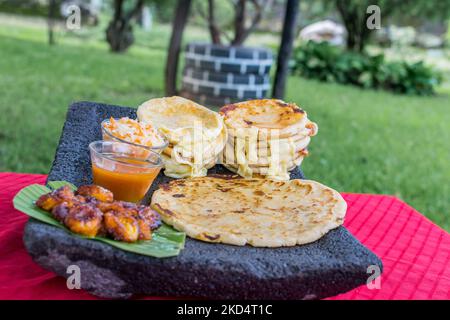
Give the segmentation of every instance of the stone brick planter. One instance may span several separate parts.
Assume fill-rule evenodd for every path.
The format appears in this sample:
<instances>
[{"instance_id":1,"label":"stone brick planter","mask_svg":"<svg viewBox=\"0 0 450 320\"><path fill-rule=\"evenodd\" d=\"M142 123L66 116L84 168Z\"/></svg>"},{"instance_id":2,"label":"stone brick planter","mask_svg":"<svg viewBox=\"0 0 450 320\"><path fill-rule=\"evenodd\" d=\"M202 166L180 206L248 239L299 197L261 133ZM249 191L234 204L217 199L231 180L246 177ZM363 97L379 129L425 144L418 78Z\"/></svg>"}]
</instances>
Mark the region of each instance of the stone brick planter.
<instances>
[{"instance_id":1,"label":"stone brick planter","mask_svg":"<svg viewBox=\"0 0 450 320\"><path fill-rule=\"evenodd\" d=\"M183 71L181 95L187 98L195 100L200 103L212 107L220 107L229 103L246 100L264 98L269 93L270 85L270 69L273 63L273 57L272 52L268 49L262 48L242 47L224 46L205 43L189 43L186 48L185 55L185 66Z\"/></svg>"}]
</instances>

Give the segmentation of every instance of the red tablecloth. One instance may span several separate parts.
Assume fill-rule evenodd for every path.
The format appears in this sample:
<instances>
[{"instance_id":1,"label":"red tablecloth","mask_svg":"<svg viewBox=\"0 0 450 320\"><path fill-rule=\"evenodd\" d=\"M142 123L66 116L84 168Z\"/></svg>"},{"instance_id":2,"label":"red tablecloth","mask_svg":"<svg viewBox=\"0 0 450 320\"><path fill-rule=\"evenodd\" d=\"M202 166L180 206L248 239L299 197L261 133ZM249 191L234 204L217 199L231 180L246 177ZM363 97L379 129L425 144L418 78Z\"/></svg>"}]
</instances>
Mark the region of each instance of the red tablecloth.
<instances>
[{"instance_id":1,"label":"red tablecloth","mask_svg":"<svg viewBox=\"0 0 450 320\"><path fill-rule=\"evenodd\" d=\"M391 196L359 194L342 194L348 204L348 211L344 225L363 243L382 259L384 266L384 271L381 277L380 289L369 290L365 285L330 299L450 299L450 235L406 204ZM96 299L82 290L68 290L64 279L59 277L35 264L25 250L22 241L23 228L28 216L13 209L12 198L24 186L34 183L44 184L46 175L0 173L0 299Z\"/></svg>"}]
</instances>

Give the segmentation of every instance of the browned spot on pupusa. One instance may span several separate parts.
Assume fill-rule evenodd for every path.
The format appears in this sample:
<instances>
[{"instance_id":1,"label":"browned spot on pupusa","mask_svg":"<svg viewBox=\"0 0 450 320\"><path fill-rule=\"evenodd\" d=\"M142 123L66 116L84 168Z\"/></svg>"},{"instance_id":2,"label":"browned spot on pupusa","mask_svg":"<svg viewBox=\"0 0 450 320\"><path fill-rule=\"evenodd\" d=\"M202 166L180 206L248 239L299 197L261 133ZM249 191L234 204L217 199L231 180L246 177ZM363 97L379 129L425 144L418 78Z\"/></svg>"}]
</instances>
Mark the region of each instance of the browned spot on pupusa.
<instances>
[{"instance_id":1,"label":"browned spot on pupusa","mask_svg":"<svg viewBox=\"0 0 450 320\"><path fill-rule=\"evenodd\" d=\"M317 129L315 125L311 122L308 123L304 126L311 131L310 132L309 135L312 136L313 136L317 133L316 129Z\"/></svg>"},{"instance_id":2,"label":"browned spot on pupusa","mask_svg":"<svg viewBox=\"0 0 450 320\"><path fill-rule=\"evenodd\" d=\"M212 241L218 240L220 237L220 235L218 234L214 235L210 235L206 233L202 233L202 235L203 237Z\"/></svg>"},{"instance_id":3,"label":"browned spot on pupusa","mask_svg":"<svg viewBox=\"0 0 450 320\"><path fill-rule=\"evenodd\" d=\"M303 109L292 103L287 103L283 101L276 101L276 104L281 107L288 107L295 113L300 113L304 114L306 112Z\"/></svg>"},{"instance_id":4,"label":"browned spot on pupusa","mask_svg":"<svg viewBox=\"0 0 450 320\"><path fill-rule=\"evenodd\" d=\"M169 191L171 189L169 184L167 183L163 184L161 184L160 187L162 189L165 191Z\"/></svg>"},{"instance_id":5,"label":"browned spot on pupusa","mask_svg":"<svg viewBox=\"0 0 450 320\"><path fill-rule=\"evenodd\" d=\"M262 191L260 190L255 190L254 193L255 195L262 196L266 194Z\"/></svg>"},{"instance_id":6,"label":"browned spot on pupusa","mask_svg":"<svg viewBox=\"0 0 450 320\"><path fill-rule=\"evenodd\" d=\"M181 179L177 180L174 180L169 183L170 185L181 186L185 186L185 184L183 180Z\"/></svg>"},{"instance_id":7,"label":"browned spot on pupusa","mask_svg":"<svg viewBox=\"0 0 450 320\"><path fill-rule=\"evenodd\" d=\"M228 104L226 105L221 108L220 107L219 113L225 115L229 112L237 108L238 107L234 104Z\"/></svg>"},{"instance_id":8,"label":"browned spot on pupusa","mask_svg":"<svg viewBox=\"0 0 450 320\"><path fill-rule=\"evenodd\" d=\"M183 194L173 194L172 197L177 198L181 198L186 196Z\"/></svg>"},{"instance_id":9,"label":"browned spot on pupusa","mask_svg":"<svg viewBox=\"0 0 450 320\"><path fill-rule=\"evenodd\" d=\"M308 184L306 185L305 186L305 194L308 195L312 192L312 186Z\"/></svg>"},{"instance_id":10,"label":"browned spot on pupusa","mask_svg":"<svg viewBox=\"0 0 450 320\"><path fill-rule=\"evenodd\" d=\"M236 175L224 174L210 174L209 177L211 177L219 179L227 180L240 179L240 176Z\"/></svg>"},{"instance_id":11,"label":"browned spot on pupusa","mask_svg":"<svg viewBox=\"0 0 450 320\"><path fill-rule=\"evenodd\" d=\"M160 211L161 212L162 212L168 215L172 216L176 216L176 214L170 210L168 209L162 208L160 204L157 203L153 205L158 208Z\"/></svg>"},{"instance_id":12,"label":"browned spot on pupusa","mask_svg":"<svg viewBox=\"0 0 450 320\"><path fill-rule=\"evenodd\" d=\"M283 101L277 100L276 103L277 104L281 107L288 107L290 104Z\"/></svg>"}]
</instances>

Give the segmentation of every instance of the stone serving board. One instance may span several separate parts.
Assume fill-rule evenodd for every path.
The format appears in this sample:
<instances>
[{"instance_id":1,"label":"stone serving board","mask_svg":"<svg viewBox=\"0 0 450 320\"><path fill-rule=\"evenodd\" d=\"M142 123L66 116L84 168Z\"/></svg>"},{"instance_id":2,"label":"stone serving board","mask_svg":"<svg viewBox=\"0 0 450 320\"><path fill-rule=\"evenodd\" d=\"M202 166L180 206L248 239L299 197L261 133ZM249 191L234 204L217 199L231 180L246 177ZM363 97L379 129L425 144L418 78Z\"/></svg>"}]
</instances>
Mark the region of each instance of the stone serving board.
<instances>
[{"instance_id":1,"label":"stone serving board","mask_svg":"<svg viewBox=\"0 0 450 320\"><path fill-rule=\"evenodd\" d=\"M81 272L81 287L96 296L111 298L128 298L136 294L159 296L208 298L219 299L318 299L342 293L366 283L368 277L367 268L371 265L378 265L382 270L382 263L379 258L360 243L343 227L338 227L314 243L300 246L280 248L258 248L206 243L188 238L180 256L160 259L126 252L97 241L84 239L73 235L62 229L30 219L25 227L24 244L35 262L63 277L67 277L66 269L70 265L79 265ZM107 117L135 116L135 109L89 102L78 102L70 106L60 141L48 180L65 180L78 185L91 183L91 173L88 144L92 141L101 139L100 122ZM158 184L170 180L161 173L147 196L147 201ZM209 171L215 173L230 173L219 164ZM291 178L303 178L303 174L299 168L291 174Z\"/></svg>"}]
</instances>

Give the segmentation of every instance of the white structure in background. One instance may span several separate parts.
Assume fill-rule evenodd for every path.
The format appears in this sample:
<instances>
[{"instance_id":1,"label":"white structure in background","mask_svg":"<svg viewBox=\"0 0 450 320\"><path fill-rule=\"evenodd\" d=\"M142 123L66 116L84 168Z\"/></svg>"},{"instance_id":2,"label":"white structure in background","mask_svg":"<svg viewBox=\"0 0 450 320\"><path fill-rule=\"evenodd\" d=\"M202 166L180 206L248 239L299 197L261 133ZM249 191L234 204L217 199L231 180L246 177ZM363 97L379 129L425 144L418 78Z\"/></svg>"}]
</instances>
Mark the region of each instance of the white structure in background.
<instances>
[{"instance_id":1,"label":"white structure in background","mask_svg":"<svg viewBox=\"0 0 450 320\"><path fill-rule=\"evenodd\" d=\"M393 25L389 27L389 34L391 42L393 46L401 46L399 47L409 46L413 44L416 36L416 32L414 28L412 27L400 27Z\"/></svg>"},{"instance_id":2,"label":"white structure in background","mask_svg":"<svg viewBox=\"0 0 450 320\"><path fill-rule=\"evenodd\" d=\"M144 6L142 12L141 21L141 25L144 31L150 31L152 27L153 19L152 13L150 7L148 6Z\"/></svg>"},{"instance_id":3,"label":"white structure in background","mask_svg":"<svg viewBox=\"0 0 450 320\"><path fill-rule=\"evenodd\" d=\"M334 22L330 20L324 20L309 25L302 29L300 33L300 38L306 41L311 40L316 42L320 42L324 41L328 42L333 45L344 45L345 41L346 32L343 26Z\"/></svg>"},{"instance_id":4,"label":"white structure in background","mask_svg":"<svg viewBox=\"0 0 450 320\"><path fill-rule=\"evenodd\" d=\"M414 45L424 48L428 49L439 48L444 45L444 36L439 36L435 34L426 32L421 32L412 27L399 27L394 25L390 25L390 26L383 28L376 33L376 38L379 43L386 45L390 45L394 47L406 47Z\"/></svg>"},{"instance_id":5,"label":"white structure in background","mask_svg":"<svg viewBox=\"0 0 450 320\"><path fill-rule=\"evenodd\" d=\"M90 7L92 11L96 14L99 14L102 8L103 4L103 0L90 0Z\"/></svg>"},{"instance_id":6,"label":"white structure in background","mask_svg":"<svg viewBox=\"0 0 450 320\"><path fill-rule=\"evenodd\" d=\"M418 35L417 33L415 40L415 44L420 47L428 49L439 48L443 46L444 44L444 40L440 37L436 35L429 33L419 33Z\"/></svg>"}]
</instances>

